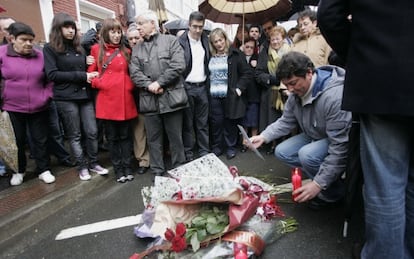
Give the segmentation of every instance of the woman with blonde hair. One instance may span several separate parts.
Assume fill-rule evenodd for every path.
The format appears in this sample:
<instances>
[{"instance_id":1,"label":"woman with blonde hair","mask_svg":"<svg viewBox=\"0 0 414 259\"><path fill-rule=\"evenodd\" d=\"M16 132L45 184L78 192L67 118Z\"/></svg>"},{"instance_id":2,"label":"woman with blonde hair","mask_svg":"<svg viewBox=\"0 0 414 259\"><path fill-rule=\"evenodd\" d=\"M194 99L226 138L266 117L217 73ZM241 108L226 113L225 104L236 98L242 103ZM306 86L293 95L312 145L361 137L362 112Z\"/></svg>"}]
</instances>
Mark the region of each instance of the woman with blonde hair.
<instances>
[{"instance_id":1,"label":"woman with blonde hair","mask_svg":"<svg viewBox=\"0 0 414 259\"><path fill-rule=\"evenodd\" d=\"M227 159L233 159L236 155L236 146L239 134L238 133L237 125L244 116L246 111L247 99L246 92L249 80L253 75L253 71L246 62L245 55L238 49L231 47L227 34L221 28L217 28L210 32L209 40L211 53L209 65L210 75L210 121L212 137L211 142L212 151L218 156L222 154L225 147Z\"/></svg>"}]
</instances>

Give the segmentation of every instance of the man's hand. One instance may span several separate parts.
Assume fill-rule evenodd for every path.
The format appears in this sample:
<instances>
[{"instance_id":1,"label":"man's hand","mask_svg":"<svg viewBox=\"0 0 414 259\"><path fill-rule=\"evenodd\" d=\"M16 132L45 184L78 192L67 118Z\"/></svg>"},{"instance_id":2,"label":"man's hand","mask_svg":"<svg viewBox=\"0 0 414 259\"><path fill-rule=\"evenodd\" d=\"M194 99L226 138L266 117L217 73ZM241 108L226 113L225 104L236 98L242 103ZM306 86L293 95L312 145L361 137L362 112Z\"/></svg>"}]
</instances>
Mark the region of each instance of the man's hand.
<instances>
[{"instance_id":1,"label":"man's hand","mask_svg":"<svg viewBox=\"0 0 414 259\"><path fill-rule=\"evenodd\" d=\"M305 202L314 198L321 190L321 188L316 182L312 181L307 183L301 187L292 192L292 195L298 195L295 199L295 201L301 203L301 202Z\"/></svg>"},{"instance_id":2,"label":"man's hand","mask_svg":"<svg viewBox=\"0 0 414 259\"><path fill-rule=\"evenodd\" d=\"M162 94L163 92L163 90L159 83L156 81L152 82L152 83L148 85L148 91L153 93L156 94Z\"/></svg>"},{"instance_id":3,"label":"man's hand","mask_svg":"<svg viewBox=\"0 0 414 259\"><path fill-rule=\"evenodd\" d=\"M261 135L255 135L257 136L252 136L250 139L250 140L252 143L254 148L256 148L256 149L260 147L265 141L264 137Z\"/></svg>"}]
</instances>

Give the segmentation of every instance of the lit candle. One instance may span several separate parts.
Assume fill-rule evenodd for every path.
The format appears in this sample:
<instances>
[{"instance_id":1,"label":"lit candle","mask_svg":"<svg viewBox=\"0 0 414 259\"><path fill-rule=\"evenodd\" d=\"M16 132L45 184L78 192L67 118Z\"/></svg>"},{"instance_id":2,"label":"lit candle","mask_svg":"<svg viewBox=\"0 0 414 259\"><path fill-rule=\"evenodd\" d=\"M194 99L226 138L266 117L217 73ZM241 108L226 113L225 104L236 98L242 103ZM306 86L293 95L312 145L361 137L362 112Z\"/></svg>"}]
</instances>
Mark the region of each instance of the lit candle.
<instances>
[{"instance_id":1,"label":"lit candle","mask_svg":"<svg viewBox=\"0 0 414 259\"><path fill-rule=\"evenodd\" d=\"M293 188L293 191L301 187L302 183L302 176L301 169L299 168L293 168L291 172L291 180ZM297 193L296 195L292 195L292 198L294 201L297 196Z\"/></svg>"}]
</instances>

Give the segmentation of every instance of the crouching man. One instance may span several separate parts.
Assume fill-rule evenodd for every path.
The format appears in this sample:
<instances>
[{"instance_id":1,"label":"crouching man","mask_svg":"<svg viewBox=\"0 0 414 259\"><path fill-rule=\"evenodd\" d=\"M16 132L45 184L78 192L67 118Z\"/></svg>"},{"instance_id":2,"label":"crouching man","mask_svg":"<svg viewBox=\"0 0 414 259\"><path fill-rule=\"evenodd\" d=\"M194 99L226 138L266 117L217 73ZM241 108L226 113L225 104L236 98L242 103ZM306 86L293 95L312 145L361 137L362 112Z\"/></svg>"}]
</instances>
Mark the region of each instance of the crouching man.
<instances>
[{"instance_id":1,"label":"crouching man","mask_svg":"<svg viewBox=\"0 0 414 259\"><path fill-rule=\"evenodd\" d=\"M342 96L345 73L343 69L333 66L323 66L316 69L310 59L305 55L298 52L290 52L281 59L276 72L276 76L288 89L290 93L281 117L265 129L261 134L250 139L256 148L273 140L289 134L297 125L301 133L289 138L278 145L275 150L275 156L282 161L292 167L300 167L306 176L313 180L293 192L296 202L304 202L308 201L311 208L318 209L342 199L345 193L345 187L341 177L345 170L347 158L348 144L348 138L352 117L351 113L341 110Z\"/></svg>"}]
</instances>

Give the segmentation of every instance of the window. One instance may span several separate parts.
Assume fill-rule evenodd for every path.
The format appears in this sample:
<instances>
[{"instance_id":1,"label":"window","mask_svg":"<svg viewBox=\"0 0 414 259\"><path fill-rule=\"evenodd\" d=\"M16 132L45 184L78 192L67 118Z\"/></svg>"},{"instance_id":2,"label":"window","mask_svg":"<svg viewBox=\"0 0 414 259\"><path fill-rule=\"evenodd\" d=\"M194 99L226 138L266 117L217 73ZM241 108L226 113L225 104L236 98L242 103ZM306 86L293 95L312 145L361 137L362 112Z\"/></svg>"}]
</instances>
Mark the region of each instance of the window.
<instances>
[{"instance_id":1,"label":"window","mask_svg":"<svg viewBox=\"0 0 414 259\"><path fill-rule=\"evenodd\" d=\"M79 8L79 13L78 17L80 17L80 20L81 32L84 33L91 28L95 28L95 24L100 21L102 21L106 18L114 18L115 16L115 12L111 10L93 3L89 2L85 0L78 0Z\"/></svg>"}]
</instances>

